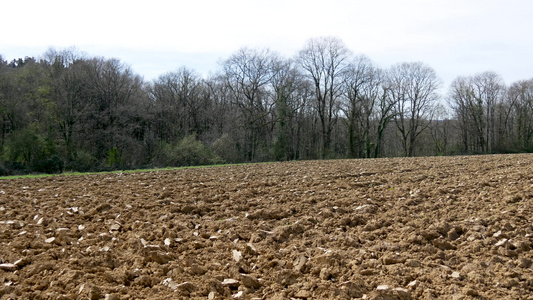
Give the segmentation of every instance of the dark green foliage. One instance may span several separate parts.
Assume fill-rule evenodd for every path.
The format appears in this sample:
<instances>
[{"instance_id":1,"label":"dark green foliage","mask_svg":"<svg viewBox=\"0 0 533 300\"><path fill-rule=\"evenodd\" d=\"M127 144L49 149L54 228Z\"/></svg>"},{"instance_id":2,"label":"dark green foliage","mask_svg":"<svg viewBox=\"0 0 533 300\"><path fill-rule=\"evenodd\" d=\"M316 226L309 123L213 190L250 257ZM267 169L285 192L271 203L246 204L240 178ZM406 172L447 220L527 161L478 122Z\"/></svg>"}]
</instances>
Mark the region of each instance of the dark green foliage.
<instances>
[{"instance_id":1,"label":"dark green foliage","mask_svg":"<svg viewBox=\"0 0 533 300\"><path fill-rule=\"evenodd\" d=\"M61 173L63 172L64 164L60 157L54 154L49 157L48 158L35 161L32 169L37 172L44 173L50 173L48 174L57 173Z\"/></svg>"},{"instance_id":2,"label":"dark green foliage","mask_svg":"<svg viewBox=\"0 0 533 300\"><path fill-rule=\"evenodd\" d=\"M0 176L5 176L9 175L8 170L4 165L5 164L0 163Z\"/></svg>"},{"instance_id":3,"label":"dark green foliage","mask_svg":"<svg viewBox=\"0 0 533 300\"><path fill-rule=\"evenodd\" d=\"M33 125L26 128L13 132L7 141L5 147L5 151L6 161L11 164L12 168L16 170L23 170L27 172L52 173L62 173L64 164L63 161L56 152L55 144L50 140L45 138L36 131L36 126Z\"/></svg>"}]
</instances>

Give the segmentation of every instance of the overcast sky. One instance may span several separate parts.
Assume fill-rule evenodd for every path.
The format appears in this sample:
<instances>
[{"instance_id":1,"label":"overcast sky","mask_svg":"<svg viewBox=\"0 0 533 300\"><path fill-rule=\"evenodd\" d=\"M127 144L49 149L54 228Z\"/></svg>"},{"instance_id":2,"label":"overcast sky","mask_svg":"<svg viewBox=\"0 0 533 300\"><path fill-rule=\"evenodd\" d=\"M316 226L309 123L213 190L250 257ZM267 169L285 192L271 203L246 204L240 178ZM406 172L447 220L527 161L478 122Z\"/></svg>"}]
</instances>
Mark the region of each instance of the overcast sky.
<instances>
[{"instance_id":1,"label":"overcast sky","mask_svg":"<svg viewBox=\"0 0 533 300\"><path fill-rule=\"evenodd\" d=\"M446 90L451 81L459 75L472 75L489 70L498 73L508 84L518 80L533 78L533 1L527 0L333 0L326 1L296 0L179 0L124 1L120 0L67 1L49 0L26 1L5 1L0 6L0 55L9 60L26 56L40 57L50 46L59 50L73 46L91 56L114 57L131 66L134 71L149 81L184 65L204 75L219 69L218 63L242 47L267 47L287 57L295 56L309 38L324 36L338 36L355 54L365 54L380 67L387 68L396 63L422 61L436 70Z\"/></svg>"}]
</instances>

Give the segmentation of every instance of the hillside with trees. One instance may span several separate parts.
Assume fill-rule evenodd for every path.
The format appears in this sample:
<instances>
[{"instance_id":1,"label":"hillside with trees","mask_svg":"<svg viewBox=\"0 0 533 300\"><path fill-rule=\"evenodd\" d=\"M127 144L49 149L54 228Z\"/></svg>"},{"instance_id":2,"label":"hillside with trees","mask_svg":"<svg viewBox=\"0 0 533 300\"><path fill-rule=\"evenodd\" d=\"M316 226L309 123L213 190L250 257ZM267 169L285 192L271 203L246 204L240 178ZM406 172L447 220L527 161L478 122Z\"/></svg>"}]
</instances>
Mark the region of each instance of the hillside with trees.
<instances>
[{"instance_id":1,"label":"hillside with trees","mask_svg":"<svg viewBox=\"0 0 533 300\"><path fill-rule=\"evenodd\" d=\"M50 49L39 58L27 57L6 62L0 55L0 175L37 172L91 171L248 162L340 158L359 158L500 153L533 151L533 79L519 81L507 86L499 75L493 72L480 73L474 76L458 76L441 96L438 75L430 66L420 62L401 62L386 69L380 68L364 55L355 55L339 38L321 37L309 40L300 51L290 58L284 57L268 49L243 48L221 61L218 69L206 79L187 66L165 74L152 81L146 81L126 64L115 58L91 57L72 49L58 51Z\"/></svg>"}]
</instances>

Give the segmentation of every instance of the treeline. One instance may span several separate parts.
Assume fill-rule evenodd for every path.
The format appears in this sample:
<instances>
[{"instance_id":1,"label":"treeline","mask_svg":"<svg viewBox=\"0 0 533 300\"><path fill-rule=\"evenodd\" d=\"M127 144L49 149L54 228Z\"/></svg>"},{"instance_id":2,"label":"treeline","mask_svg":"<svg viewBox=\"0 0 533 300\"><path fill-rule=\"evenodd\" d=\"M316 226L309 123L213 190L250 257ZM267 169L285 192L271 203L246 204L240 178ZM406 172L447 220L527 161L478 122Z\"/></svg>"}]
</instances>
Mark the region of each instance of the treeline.
<instances>
[{"instance_id":1,"label":"treeline","mask_svg":"<svg viewBox=\"0 0 533 300\"><path fill-rule=\"evenodd\" d=\"M147 83L120 60L88 56L72 49L58 51L50 49L38 59L28 57L7 62L0 56L0 174L36 172L88 171L263 161L335 158L359 158L533 151L533 80L519 81L507 87L496 73L488 72L470 77L458 77L449 88L449 94L443 98L439 93L439 80L433 68L418 62L401 63L382 70L365 56L353 54L338 38L323 37L309 40L293 58L283 57L267 49L243 48L221 62L218 70L208 78L203 78L193 70L184 67Z\"/></svg>"}]
</instances>

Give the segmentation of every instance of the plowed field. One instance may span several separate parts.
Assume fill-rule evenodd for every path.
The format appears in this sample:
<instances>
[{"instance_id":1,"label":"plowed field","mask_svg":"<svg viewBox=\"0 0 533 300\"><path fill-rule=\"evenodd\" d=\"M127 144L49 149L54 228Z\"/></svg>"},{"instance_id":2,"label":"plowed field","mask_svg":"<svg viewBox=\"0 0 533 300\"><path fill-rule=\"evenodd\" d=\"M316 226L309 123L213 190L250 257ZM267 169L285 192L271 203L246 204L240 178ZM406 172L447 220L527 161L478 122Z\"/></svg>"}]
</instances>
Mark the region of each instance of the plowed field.
<instances>
[{"instance_id":1,"label":"plowed field","mask_svg":"<svg viewBox=\"0 0 533 300\"><path fill-rule=\"evenodd\" d=\"M533 164L533 155L499 155L493 156L316 161L245 165L137 173L82 175L26 179L0 180L0 299L254 299L472 299L533 299Z\"/></svg>"}]
</instances>

